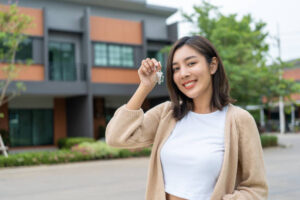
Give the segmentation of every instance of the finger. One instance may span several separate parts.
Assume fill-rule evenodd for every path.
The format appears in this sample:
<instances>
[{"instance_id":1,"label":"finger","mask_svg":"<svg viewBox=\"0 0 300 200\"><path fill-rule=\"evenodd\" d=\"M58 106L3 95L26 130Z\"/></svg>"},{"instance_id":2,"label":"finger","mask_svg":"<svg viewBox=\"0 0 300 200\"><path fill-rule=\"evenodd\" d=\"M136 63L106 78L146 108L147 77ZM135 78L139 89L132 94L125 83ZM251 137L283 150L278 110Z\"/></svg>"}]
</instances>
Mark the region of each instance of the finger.
<instances>
[{"instance_id":1,"label":"finger","mask_svg":"<svg viewBox=\"0 0 300 200\"><path fill-rule=\"evenodd\" d=\"M147 69L143 67L142 69L141 69L143 74L146 76L150 75L149 74L148 70Z\"/></svg>"},{"instance_id":2,"label":"finger","mask_svg":"<svg viewBox=\"0 0 300 200\"><path fill-rule=\"evenodd\" d=\"M150 67L151 71L154 71L155 65L151 59L147 58L146 60L147 62Z\"/></svg>"},{"instance_id":3,"label":"finger","mask_svg":"<svg viewBox=\"0 0 300 200\"><path fill-rule=\"evenodd\" d=\"M151 67L147 61L148 60L144 60L143 63L144 68L150 73L151 73Z\"/></svg>"},{"instance_id":4,"label":"finger","mask_svg":"<svg viewBox=\"0 0 300 200\"><path fill-rule=\"evenodd\" d=\"M162 66L160 60L158 63L158 71L161 71L162 70Z\"/></svg>"},{"instance_id":5,"label":"finger","mask_svg":"<svg viewBox=\"0 0 300 200\"><path fill-rule=\"evenodd\" d=\"M157 70L159 64L158 61L154 58L152 58L151 61L153 62L154 66L154 71L158 71Z\"/></svg>"}]
</instances>

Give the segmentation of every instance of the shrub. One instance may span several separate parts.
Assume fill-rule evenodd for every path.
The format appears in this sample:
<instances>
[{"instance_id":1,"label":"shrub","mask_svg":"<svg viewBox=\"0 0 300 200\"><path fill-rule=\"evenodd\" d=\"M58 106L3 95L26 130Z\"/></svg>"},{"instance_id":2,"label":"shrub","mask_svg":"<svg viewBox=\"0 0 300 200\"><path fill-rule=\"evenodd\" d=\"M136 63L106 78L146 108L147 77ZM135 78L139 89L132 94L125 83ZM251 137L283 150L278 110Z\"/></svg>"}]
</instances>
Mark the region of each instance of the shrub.
<instances>
[{"instance_id":1,"label":"shrub","mask_svg":"<svg viewBox=\"0 0 300 200\"><path fill-rule=\"evenodd\" d=\"M151 152L150 148L131 150L127 150L123 149L113 148L107 145L105 142L101 141L95 142L92 139L92 142L83 142L79 144L75 145L70 149L64 149L56 151L44 152L29 152L14 154L9 155L8 157L0 156L0 167L23 166L35 165L46 164L54 164L61 163L76 162L90 160L94 160L114 158L121 158L135 156L148 156Z\"/></svg>"},{"instance_id":2,"label":"shrub","mask_svg":"<svg viewBox=\"0 0 300 200\"><path fill-rule=\"evenodd\" d=\"M87 142L94 142L96 141L92 138L84 137L71 137L67 138L62 138L58 140L58 145L59 149L70 149L75 145L82 144L80 143Z\"/></svg>"},{"instance_id":3,"label":"shrub","mask_svg":"<svg viewBox=\"0 0 300 200\"><path fill-rule=\"evenodd\" d=\"M278 144L278 140L277 136L267 135L260 135L260 136L262 147L264 147L277 146Z\"/></svg>"}]
</instances>

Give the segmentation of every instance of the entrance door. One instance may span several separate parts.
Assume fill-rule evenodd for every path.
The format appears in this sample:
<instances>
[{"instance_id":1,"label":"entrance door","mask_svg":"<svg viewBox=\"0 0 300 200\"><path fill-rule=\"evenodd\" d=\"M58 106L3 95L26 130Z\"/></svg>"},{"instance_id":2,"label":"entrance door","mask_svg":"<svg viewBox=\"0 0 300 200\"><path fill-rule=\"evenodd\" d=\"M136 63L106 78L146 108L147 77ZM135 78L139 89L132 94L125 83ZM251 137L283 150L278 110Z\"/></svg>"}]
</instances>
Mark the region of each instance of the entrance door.
<instances>
[{"instance_id":1,"label":"entrance door","mask_svg":"<svg viewBox=\"0 0 300 200\"><path fill-rule=\"evenodd\" d=\"M49 75L50 80L61 81L75 81L76 79L76 73L75 52L75 45L74 43L66 42L62 42L50 41L49 44Z\"/></svg>"}]
</instances>

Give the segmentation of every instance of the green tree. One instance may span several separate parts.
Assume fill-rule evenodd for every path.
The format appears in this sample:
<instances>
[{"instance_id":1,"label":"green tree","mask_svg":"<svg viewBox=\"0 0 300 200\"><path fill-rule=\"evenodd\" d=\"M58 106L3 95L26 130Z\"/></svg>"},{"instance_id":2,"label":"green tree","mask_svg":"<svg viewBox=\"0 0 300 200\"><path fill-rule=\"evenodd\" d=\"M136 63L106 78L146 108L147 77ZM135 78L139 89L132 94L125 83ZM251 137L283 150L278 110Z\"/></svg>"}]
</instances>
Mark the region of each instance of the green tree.
<instances>
[{"instance_id":1,"label":"green tree","mask_svg":"<svg viewBox=\"0 0 300 200\"><path fill-rule=\"evenodd\" d=\"M262 96L265 96L269 102L276 99L273 98L282 95L287 97L291 94L299 91L299 85L293 81L279 78L283 68L289 67L287 64L278 59L271 65L266 65L266 60L268 56L269 47L266 41L268 33L264 31L266 24L261 21L255 22L250 14L242 16L240 19L236 14L223 15L217 7L203 0L201 6L194 6L194 13L190 14L183 14L184 18L189 22L194 24L198 27L192 34L202 35L211 41L219 52L226 70L231 88L231 96L236 99L238 104L243 106L251 104L261 104Z\"/></svg>"},{"instance_id":2,"label":"green tree","mask_svg":"<svg viewBox=\"0 0 300 200\"><path fill-rule=\"evenodd\" d=\"M26 89L23 83L18 81L15 82L15 88L9 93L7 92L9 87L13 81L18 75L20 70L16 65L16 54L20 47L20 43L22 43L27 37L23 34L26 29L31 28L32 24L32 18L19 12L18 8L16 4L13 4L8 7L2 6L0 8L0 61L5 65L1 68L4 79L0 80L0 92L1 90L0 99L0 106L6 103L17 95ZM31 61L27 59L26 63L27 65L31 63Z\"/></svg>"}]
</instances>

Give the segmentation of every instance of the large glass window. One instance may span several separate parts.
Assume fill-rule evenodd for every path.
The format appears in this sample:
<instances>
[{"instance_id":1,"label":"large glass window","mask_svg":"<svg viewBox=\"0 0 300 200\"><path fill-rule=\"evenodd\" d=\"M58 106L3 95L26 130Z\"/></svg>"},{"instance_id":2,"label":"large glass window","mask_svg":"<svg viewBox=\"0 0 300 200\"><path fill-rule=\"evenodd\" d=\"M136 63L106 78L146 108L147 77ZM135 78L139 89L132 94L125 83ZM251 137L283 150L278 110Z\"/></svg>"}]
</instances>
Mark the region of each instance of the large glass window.
<instances>
[{"instance_id":1,"label":"large glass window","mask_svg":"<svg viewBox=\"0 0 300 200\"><path fill-rule=\"evenodd\" d=\"M10 137L11 145L12 147L21 146L48 145L53 143L53 111L50 109L9 109L9 119Z\"/></svg>"},{"instance_id":2,"label":"large glass window","mask_svg":"<svg viewBox=\"0 0 300 200\"><path fill-rule=\"evenodd\" d=\"M49 60L50 80L65 81L72 81L76 80L76 74L75 53L75 45L72 43L61 42L57 42L51 41L49 44Z\"/></svg>"},{"instance_id":3,"label":"large glass window","mask_svg":"<svg viewBox=\"0 0 300 200\"><path fill-rule=\"evenodd\" d=\"M101 43L95 43L94 46L94 64L97 66L106 66L127 67L134 67L134 51L132 46L122 45L109 44Z\"/></svg>"}]
</instances>

